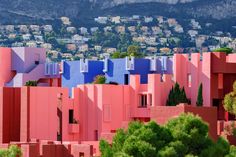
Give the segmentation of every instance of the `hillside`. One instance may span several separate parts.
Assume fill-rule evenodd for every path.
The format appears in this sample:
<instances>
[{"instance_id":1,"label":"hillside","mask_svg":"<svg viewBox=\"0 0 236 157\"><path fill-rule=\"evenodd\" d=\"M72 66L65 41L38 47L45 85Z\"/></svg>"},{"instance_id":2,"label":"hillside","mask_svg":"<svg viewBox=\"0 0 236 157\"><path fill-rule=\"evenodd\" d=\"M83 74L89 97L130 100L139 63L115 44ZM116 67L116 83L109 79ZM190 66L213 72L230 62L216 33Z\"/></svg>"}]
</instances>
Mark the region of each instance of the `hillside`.
<instances>
[{"instance_id":1,"label":"hillside","mask_svg":"<svg viewBox=\"0 0 236 157\"><path fill-rule=\"evenodd\" d=\"M0 11L1 23L16 22L16 23L20 22L54 20L62 16L67 16L76 20L81 19L88 19L96 16L110 14L129 14L133 13L138 14L145 14L149 15L154 13L172 15L182 17L190 17L210 19L219 19L217 20L234 18L236 15L236 10L234 9L236 6L236 0L69 0L44 0L40 1L36 0L0 0Z\"/></svg>"}]
</instances>

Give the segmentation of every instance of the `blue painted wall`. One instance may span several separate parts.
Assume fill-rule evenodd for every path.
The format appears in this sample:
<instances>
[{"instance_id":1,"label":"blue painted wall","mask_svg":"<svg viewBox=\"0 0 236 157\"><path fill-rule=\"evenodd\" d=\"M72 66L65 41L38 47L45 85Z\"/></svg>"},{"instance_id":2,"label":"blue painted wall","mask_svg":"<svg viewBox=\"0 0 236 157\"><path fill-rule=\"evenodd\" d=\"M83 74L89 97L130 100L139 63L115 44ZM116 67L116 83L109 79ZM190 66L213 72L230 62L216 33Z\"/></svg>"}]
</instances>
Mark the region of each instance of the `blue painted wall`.
<instances>
[{"instance_id":1,"label":"blue painted wall","mask_svg":"<svg viewBox=\"0 0 236 157\"><path fill-rule=\"evenodd\" d=\"M99 61L91 60L88 61L88 72L84 73L80 72L80 61L65 61L64 64L64 72L62 75L62 86L70 88L75 87L79 84L81 84L92 83L94 79L97 75L104 74L106 74L105 75L107 79L107 83L111 81L116 82L120 84L125 84L125 74L128 74L128 78L130 74L139 74L141 78L141 83L143 84L148 82L148 74L155 73L164 74L162 73L171 74L173 73L173 64L172 59L163 59L163 57L161 57L156 59L156 71L150 71L150 64L151 60L149 59L134 59L135 64L134 66L134 70L126 70L126 60L125 58L121 59L108 59L108 71L104 73L103 71L104 63L103 61ZM164 67L165 71L162 70ZM162 63L165 62L165 64Z\"/></svg>"},{"instance_id":2,"label":"blue painted wall","mask_svg":"<svg viewBox=\"0 0 236 157\"><path fill-rule=\"evenodd\" d=\"M109 59L108 62L108 70L105 74L107 81L108 82L112 81L115 82L120 83L118 84L122 84L126 83L124 81L124 74L129 74L129 70L128 72L125 68L125 59Z\"/></svg>"},{"instance_id":3,"label":"blue painted wall","mask_svg":"<svg viewBox=\"0 0 236 157\"><path fill-rule=\"evenodd\" d=\"M162 61L163 63L163 59L161 59L167 57L165 56L163 57L157 58L156 62L156 66L157 70L155 73L162 74L173 74L173 62L172 58L168 58L166 64L166 71L162 71L163 66Z\"/></svg>"},{"instance_id":4,"label":"blue painted wall","mask_svg":"<svg viewBox=\"0 0 236 157\"><path fill-rule=\"evenodd\" d=\"M126 70L126 64L125 59L109 59L108 64L108 72L105 73L106 79L107 77L107 82L111 81L116 82L120 84L124 84L125 82L125 74L136 74L140 75L142 85L148 82L148 74L154 73L163 74L171 74L173 73L173 69L172 65L173 65L172 59L167 58L165 64L163 64L163 61L165 57L161 57L156 59L156 71L150 71L150 64L151 60L149 59L135 59L134 61L135 63L134 70ZM167 70L164 71L162 70L163 68Z\"/></svg>"},{"instance_id":5,"label":"blue painted wall","mask_svg":"<svg viewBox=\"0 0 236 157\"><path fill-rule=\"evenodd\" d=\"M89 66L88 66L89 68L88 73L84 73L84 82L86 83L90 83L94 81L94 78L98 75L102 75L100 74L104 75L103 70L103 61L99 61L91 60L92 61L88 61Z\"/></svg>"},{"instance_id":6,"label":"blue painted wall","mask_svg":"<svg viewBox=\"0 0 236 157\"><path fill-rule=\"evenodd\" d=\"M135 59L135 64L134 68L135 66L134 70L130 71L130 74L139 74L140 76L141 82L142 84L146 84L148 81L148 74L152 73L154 73L150 71L150 60L148 59Z\"/></svg>"},{"instance_id":7,"label":"blue painted wall","mask_svg":"<svg viewBox=\"0 0 236 157\"><path fill-rule=\"evenodd\" d=\"M80 61L65 61L64 64L64 71L62 75L62 86L70 89L70 96L71 94L71 89L72 87L76 87L79 84L84 84L93 82L94 77L100 74L103 74L103 62L101 61L88 61L88 73L84 73L80 72Z\"/></svg>"}]
</instances>

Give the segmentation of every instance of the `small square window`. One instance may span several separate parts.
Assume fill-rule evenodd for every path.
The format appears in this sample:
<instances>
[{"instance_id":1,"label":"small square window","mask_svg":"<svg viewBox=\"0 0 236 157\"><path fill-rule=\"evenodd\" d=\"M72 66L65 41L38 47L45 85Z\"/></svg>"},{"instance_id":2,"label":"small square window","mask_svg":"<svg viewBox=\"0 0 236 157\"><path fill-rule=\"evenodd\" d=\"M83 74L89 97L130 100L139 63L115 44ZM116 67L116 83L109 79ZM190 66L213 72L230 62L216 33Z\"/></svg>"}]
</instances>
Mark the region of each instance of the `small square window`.
<instances>
[{"instance_id":1,"label":"small square window","mask_svg":"<svg viewBox=\"0 0 236 157\"><path fill-rule=\"evenodd\" d=\"M70 108L69 113L69 124L73 124L74 122L74 110L71 110Z\"/></svg>"}]
</instances>

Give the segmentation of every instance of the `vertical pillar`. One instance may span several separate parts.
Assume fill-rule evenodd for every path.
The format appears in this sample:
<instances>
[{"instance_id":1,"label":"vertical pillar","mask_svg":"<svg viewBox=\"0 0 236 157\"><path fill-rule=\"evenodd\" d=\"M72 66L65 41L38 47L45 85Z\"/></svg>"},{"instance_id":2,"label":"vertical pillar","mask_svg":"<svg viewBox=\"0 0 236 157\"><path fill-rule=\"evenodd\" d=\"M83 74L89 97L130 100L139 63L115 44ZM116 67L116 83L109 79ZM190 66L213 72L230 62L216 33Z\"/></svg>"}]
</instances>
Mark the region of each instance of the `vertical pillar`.
<instances>
[{"instance_id":1,"label":"vertical pillar","mask_svg":"<svg viewBox=\"0 0 236 157\"><path fill-rule=\"evenodd\" d=\"M21 120L20 124L21 122L20 129L20 140L23 141L28 142L30 140L29 137L29 129L30 125L29 123L30 121L29 116L30 118L29 111L30 111L29 108L30 104L29 106L29 95L30 97L29 93L30 89L29 87L22 87L21 90Z\"/></svg>"}]
</instances>

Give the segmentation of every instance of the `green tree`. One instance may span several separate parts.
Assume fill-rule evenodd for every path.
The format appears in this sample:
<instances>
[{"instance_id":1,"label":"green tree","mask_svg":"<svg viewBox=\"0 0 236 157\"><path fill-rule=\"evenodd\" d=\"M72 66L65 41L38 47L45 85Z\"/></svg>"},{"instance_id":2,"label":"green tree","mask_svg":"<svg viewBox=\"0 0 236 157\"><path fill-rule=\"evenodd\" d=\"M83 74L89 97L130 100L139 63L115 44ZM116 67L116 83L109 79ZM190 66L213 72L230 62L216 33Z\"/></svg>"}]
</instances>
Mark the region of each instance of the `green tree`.
<instances>
[{"instance_id":1,"label":"green tree","mask_svg":"<svg viewBox=\"0 0 236 157\"><path fill-rule=\"evenodd\" d=\"M198 89L198 93L196 105L199 106L203 106L203 101L202 88L202 83L201 83Z\"/></svg>"},{"instance_id":2,"label":"green tree","mask_svg":"<svg viewBox=\"0 0 236 157\"><path fill-rule=\"evenodd\" d=\"M94 78L94 82L92 83L97 84L105 84L106 80L106 77L103 75L98 75Z\"/></svg>"},{"instance_id":3,"label":"green tree","mask_svg":"<svg viewBox=\"0 0 236 157\"><path fill-rule=\"evenodd\" d=\"M202 150L204 150L205 147L206 149L211 142L211 141L208 136L208 125L204 122L203 122L201 118L193 115L191 114L182 114L182 115L175 119L171 120L167 123L166 127L171 130L172 135L174 138L175 139L182 142L185 146L187 150L187 154L191 154L196 155L200 154Z\"/></svg>"},{"instance_id":4,"label":"green tree","mask_svg":"<svg viewBox=\"0 0 236 157\"><path fill-rule=\"evenodd\" d=\"M180 103L188 103L190 102L186 95L184 87L181 89L178 83L175 83L174 89L173 86L171 90L170 90L166 104L168 106L175 106L179 104Z\"/></svg>"},{"instance_id":5,"label":"green tree","mask_svg":"<svg viewBox=\"0 0 236 157\"><path fill-rule=\"evenodd\" d=\"M204 156L213 157L223 157L227 154L229 153L229 143L225 140L223 138L219 138L217 142L215 143L209 138L208 133L208 125L204 122L203 122L201 118L192 114L182 114L181 116L175 119L171 120L167 123L166 127L170 129L171 132L174 139L181 142L185 147L185 149L179 149L181 153L185 153L185 155L193 156L206 157ZM178 156L184 156L179 154L178 154Z\"/></svg>"},{"instance_id":6,"label":"green tree","mask_svg":"<svg viewBox=\"0 0 236 157\"><path fill-rule=\"evenodd\" d=\"M233 52L233 49L231 48L225 47L221 47L223 48L219 48L212 51L215 52L226 52L224 53L229 54Z\"/></svg>"},{"instance_id":7,"label":"green tree","mask_svg":"<svg viewBox=\"0 0 236 157\"><path fill-rule=\"evenodd\" d=\"M225 110L232 114L236 115L236 80L233 84L233 91L225 95L224 100L224 106Z\"/></svg>"},{"instance_id":8,"label":"green tree","mask_svg":"<svg viewBox=\"0 0 236 157\"><path fill-rule=\"evenodd\" d=\"M211 140L208 135L208 125L199 117L192 114L183 114L176 118L171 120L164 126L160 126L152 121L145 124L138 121L131 122L126 130L121 129L117 131L115 135L111 144L109 144L104 140L100 140L100 150L103 157L157 157L182 157L186 156L191 157L197 157L195 156L204 157L206 156L211 157L222 157L226 155L230 152L235 153L235 148L230 149L228 142L221 138L220 137L216 143Z\"/></svg>"},{"instance_id":9,"label":"green tree","mask_svg":"<svg viewBox=\"0 0 236 157\"><path fill-rule=\"evenodd\" d=\"M113 156L113 153L111 147L107 141L103 140L101 140L99 144L99 148L102 153L102 156L105 157L109 157Z\"/></svg>"},{"instance_id":10,"label":"green tree","mask_svg":"<svg viewBox=\"0 0 236 157\"><path fill-rule=\"evenodd\" d=\"M55 37L49 37L47 40L48 43L50 43L55 47L57 47L59 45Z\"/></svg>"},{"instance_id":11,"label":"green tree","mask_svg":"<svg viewBox=\"0 0 236 157\"><path fill-rule=\"evenodd\" d=\"M124 58L128 56L129 55L125 52L114 52L111 57L111 58L115 59L120 58Z\"/></svg>"},{"instance_id":12,"label":"green tree","mask_svg":"<svg viewBox=\"0 0 236 157\"><path fill-rule=\"evenodd\" d=\"M22 156L22 152L21 152L20 148L15 145L11 145L8 149L4 149L0 150L0 157L17 157L15 156L21 157Z\"/></svg>"},{"instance_id":13,"label":"green tree","mask_svg":"<svg viewBox=\"0 0 236 157\"><path fill-rule=\"evenodd\" d=\"M120 54L120 58L124 58L128 56L127 52L121 52Z\"/></svg>"},{"instance_id":14,"label":"green tree","mask_svg":"<svg viewBox=\"0 0 236 157\"><path fill-rule=\"evenodd\" d=\"M174 92L173 86L172 89L171 89L169 94L168 97L166 104L168 106L175 106L176 105L175 101Z\"/></svg>"},{"instance_id":15,"label":"green tree","mask_svg":"<svg viewBox=\"0 0 236 157\"><path fill-rule=\"evenodd\" d=\"M140 51L140 47L135 45L130 45L127 49L128 56L138 57L142 57L142 55Z\"/></svg>"},{"instance_id":16,"label":"green tree","mask_svg":"<svg viewBox=\"0 0 236 157\"><path fill-rule=\"evenodd\" d=\"M111 58L116 59L116 58L120 58L120 52L114 52L111 57Z\"/></svg>"},{"instance_id":17,"label":"green tree","mask_svg":"<svg viewBox=\"0 0 236 157\"><path fill-rule=\"evenodd\" d=\"M231 146L230 149L229 154L224 157L235 157L236 155L236 146Z\"/></svg>"}]
</instances>

